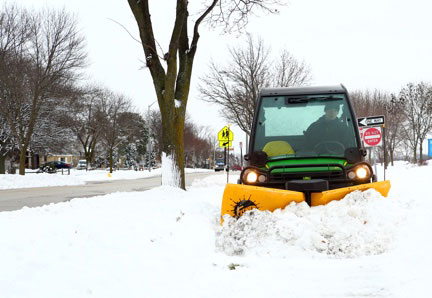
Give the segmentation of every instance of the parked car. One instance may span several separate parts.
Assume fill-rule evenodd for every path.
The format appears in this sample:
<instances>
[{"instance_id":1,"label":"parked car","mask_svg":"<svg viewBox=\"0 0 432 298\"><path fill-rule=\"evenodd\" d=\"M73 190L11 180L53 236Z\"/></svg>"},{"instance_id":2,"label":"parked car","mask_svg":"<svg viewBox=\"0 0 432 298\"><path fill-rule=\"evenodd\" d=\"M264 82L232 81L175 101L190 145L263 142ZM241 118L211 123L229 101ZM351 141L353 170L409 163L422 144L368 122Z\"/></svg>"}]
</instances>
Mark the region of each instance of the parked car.
<instances>
[{"instance_id":1,"label":"parked car","mask_svg":"<svg viewBox=\"0 0 432 298\"><path fill-rule=\"evenodd\" d=\"M43 172L52 173L56 172L57 169L69 169L72 167L71 164L61 161L51 161L43 164L39 167L39 170Z\"/></svg>"},{"instance_id":2,"label":"parked car","mask_svg":"<svg viewBox=\"0 0 432 298\"><path fill-rule=\"evenodd\" d=\"M241 171L242 169L242 167L241 166L236 164L237 165L233 165L230 167L232 171Z\"/></svg>"},{"instance_id":3,"label":"parked car","mask_svg":"<svg viewBox=\"0 0 432 298\"><path fill-rule=\"evenodd\" d=\"M222 172L225 168L225 165L223 161L222 162L216 161L216 163L214 169L216 172L222 170Z\"/></svg>"},{"instance_id":4,"label":"parked car","mask_svg":"<svg viewBox=\"0 0 432 298\"><path fill-rule=\"evenodd\" d=\"M85 160L79 160L77 166L77 170L81 170L86 169L87 165L87 161Z\"/></svg>"}]
</instances>

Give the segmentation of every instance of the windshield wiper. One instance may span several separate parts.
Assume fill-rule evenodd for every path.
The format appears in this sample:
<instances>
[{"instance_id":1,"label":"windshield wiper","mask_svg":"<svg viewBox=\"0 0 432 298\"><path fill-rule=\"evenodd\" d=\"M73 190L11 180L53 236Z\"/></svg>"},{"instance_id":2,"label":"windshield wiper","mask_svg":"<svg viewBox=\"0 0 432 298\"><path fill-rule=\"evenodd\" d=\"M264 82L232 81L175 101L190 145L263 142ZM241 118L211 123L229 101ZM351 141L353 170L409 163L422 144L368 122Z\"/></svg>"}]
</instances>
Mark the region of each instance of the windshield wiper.
<instances>
[{"instance_id":1,"label":"windshield wiper","mask_svg":"<svg viewBox=\"0 0 432 298\"><path fill-rule=\"evenodd\" d=\"M309 99L310 98L304 97L290 97L286 99L286 103L292 104L295 103L307 103Z\"/></svg>"},{"instance_id":2,"label":"windshield wiper","mask_svg":"<svg viewBox=\"0 0 432 298\"><path fill-rule=\"evenodd\" d=\"M338 97L334 97L331 95L329 96L307 96L291 97L287 97L285 101L286 104L304 103L308 103L310 101L318 101L337 100L342 100L342 98Z\"/></svg>"},{"instance_id":3,"label":"windshield wiper","mask_svg":"<svg viewBox=\"0 0 432 298\"><path fill-rule=\"evenodd\" d=\"M329 96L321 96L309 97L309 100L323 101L330 100L334 100L338 101L339 100L344 100L340 97L334 97L331 95Z\"/></svg>"}]
</instances>

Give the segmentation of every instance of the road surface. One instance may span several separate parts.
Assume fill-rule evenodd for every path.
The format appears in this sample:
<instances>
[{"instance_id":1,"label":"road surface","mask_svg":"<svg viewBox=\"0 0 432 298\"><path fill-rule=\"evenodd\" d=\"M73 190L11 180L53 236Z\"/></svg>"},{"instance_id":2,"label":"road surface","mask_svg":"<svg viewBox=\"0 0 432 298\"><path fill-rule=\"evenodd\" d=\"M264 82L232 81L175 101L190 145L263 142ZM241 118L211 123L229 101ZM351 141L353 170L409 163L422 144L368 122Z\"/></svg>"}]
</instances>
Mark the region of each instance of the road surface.
<instances>
[{"instance_id":1,"label":"road surface","mask_svg":"<svg viewBox=\"0 0 432 298\"><path fill-rule=\"evenodd\" d=\"M25 206L30 207L40 206L52 203L56 203L68 201L75 198L82 198L109 194L115 192L144 191L161 185L161 176L153 177L139 179L127 180L98 181L88 182L84 185L70 186L43 187L35 188L26 188L6 190L0 190L0 211L7 211L18 210ZM212 172L206 172L204 173L194 173L186 174L186 185L189 186L194 179L201 178L215 174Z\"/></svg>"}]
</instances>

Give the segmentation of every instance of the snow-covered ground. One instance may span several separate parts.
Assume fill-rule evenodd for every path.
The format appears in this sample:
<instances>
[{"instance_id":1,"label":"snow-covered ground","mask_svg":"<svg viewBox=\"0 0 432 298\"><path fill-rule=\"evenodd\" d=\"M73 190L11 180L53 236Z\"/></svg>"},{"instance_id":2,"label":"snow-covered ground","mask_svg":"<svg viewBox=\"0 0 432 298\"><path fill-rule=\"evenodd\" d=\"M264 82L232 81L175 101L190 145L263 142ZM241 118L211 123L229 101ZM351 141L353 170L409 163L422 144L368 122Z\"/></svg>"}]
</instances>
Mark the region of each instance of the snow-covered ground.
<instances>
[{"instance_id":1,"label":"snow-covered ground","mask_svg":"<svg viewBox=\"0 0 432 298\"><path fill-rule=\"evenodd\" d=\"M432 166L418 167L400 164L387 171L387 178L391 180L392 188L387 199L373 190L353 193L340 201L335 201L325 206L310 208L303 203L273 213L256 211L236 221L226 218L223 227L219 225L220 204L226 179L225 175L215 175L195 182L187 191L166 187L160 187L144 192L119 193L39 207L0 213L0 297L244 297L431 297L429 281L432 274L432 241L428 236L432 227L432 197L430 187ZM231 181L236 181L236 175L231 175Z\"/></svg>"},{"instance_id":2,"label":"snow-covered ground","mask_svg":"<svg viewBox=\"0 0 432 298\"><path fill-rule=\"evenodd\" d=\"M92 170L90 171L71 169L69 176L66 170L63 171L59 170L56 174L40 173L36 173L36 171L27 172L24 176L16 174L14 175L0 175L0 189L12 189L21 188L42 187L76 185L82 185L90 181L118 180L125 179L136 179L162 175L161 174L161 167L150 171L146 170L142 171L124 170L115 171L111 174L106 170ZM213 170L203 169L196 169L186 168L185 173L204 172L208 171L213 172Z\"/></svg>"}]
</instances>

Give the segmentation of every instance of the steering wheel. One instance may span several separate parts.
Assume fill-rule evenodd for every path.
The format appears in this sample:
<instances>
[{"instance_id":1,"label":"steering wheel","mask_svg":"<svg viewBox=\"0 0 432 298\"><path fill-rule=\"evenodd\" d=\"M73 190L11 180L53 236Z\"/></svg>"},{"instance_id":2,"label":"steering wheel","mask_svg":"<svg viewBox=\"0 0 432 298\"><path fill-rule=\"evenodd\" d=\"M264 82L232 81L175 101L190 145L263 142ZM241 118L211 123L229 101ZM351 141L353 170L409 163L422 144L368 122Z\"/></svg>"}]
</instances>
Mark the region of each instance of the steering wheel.
<instances>
[{"instance_id":1,"label":"steering wheel","mask_svg":"<svg viewBox=\"0 0 432 298\"><path fill-rule=\"evenodd\" d=\"M345 150L345 146L341 143L337 141L324 141L320 142L315 145L313 150L318 153L322 153L339 154L343 154Z\"/></svg>"}]
</instances>

